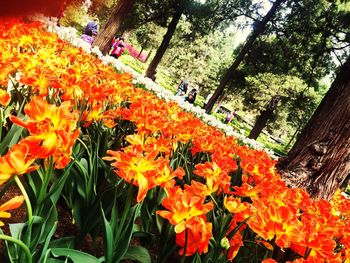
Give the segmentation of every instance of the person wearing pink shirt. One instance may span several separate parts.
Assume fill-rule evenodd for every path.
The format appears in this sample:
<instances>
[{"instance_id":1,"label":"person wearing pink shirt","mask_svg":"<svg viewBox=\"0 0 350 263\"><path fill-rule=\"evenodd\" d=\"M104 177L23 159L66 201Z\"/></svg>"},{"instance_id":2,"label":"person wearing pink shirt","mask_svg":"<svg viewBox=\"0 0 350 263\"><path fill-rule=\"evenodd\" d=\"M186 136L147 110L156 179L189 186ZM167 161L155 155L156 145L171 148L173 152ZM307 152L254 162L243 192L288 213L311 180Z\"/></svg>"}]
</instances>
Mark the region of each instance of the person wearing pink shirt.
<instances>
[{"instance_id":1,"label":"person wearing pink shirt","mask_svg":"<svg viewBox=\"0 0 350 263\"><path fill-rule=\"evenodd\" d=\"M109 53L109 55L113 57L118 59L122 54L124 51L124 40L123 38L119 38L119 40L116 40L113 44Z\"/></svg>"}]
</instances>

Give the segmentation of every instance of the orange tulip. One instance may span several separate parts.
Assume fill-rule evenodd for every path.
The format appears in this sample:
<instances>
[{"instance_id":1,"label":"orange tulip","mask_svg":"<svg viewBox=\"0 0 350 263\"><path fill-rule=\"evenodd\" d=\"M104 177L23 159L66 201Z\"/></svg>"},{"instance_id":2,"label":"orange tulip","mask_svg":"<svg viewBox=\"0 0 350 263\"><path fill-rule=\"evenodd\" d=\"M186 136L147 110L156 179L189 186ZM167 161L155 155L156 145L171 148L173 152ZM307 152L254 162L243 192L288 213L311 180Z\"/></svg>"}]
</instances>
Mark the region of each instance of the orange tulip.
<instances>
[{"instance_id":1,"label":"orange tulip","mask_svg":"<svg viewBox=\"0 0 350 263\"><path fill-rule=\"evenodd\" d=\"M11 216L12 215L8 212L6 211L13 210L19 208L22 204L24 200L24 197L22 196L16 196L0 206L0 218L10 218ZM4 224L0 219L0 227L4 225Z\"/></svg>"},{"instance_id":2,"label":"orange tulip","mask_svg":"<svg viewBox=\"0 0 350 263\"><path fill-rule=\"evenodd\" d=\"M25 174L38 169L38 166L32 166L35 160L30 154L30 150L28 145L24 143L20 143L15 145L10 149L6 155L0 158L0 185L1 185L11 179L15 175L20 175Z\"/></svg>"},{"instance_id":3,"label":"orange tulip","mask_svg":"<svg viewBox=\"0 0 350 263\"><path fill-rule=\"evenodd\" d=\"M182 247L179 252L180 255L184 255L184 251L186 256L191 256L197 252L200 254L208 252L208 247L209 241L212 235L212 224L207 222L205 216L198 216L193 218L192 218L187 222L186 229L181 232L176 234L176 243ZM186 241L186 233L187 235L187 244ZM186 247L186 253L185 250L185 245Z\"/></svg>"},{"instance_id":4,"label":"orange tulip","mask_svg":"<svg viewBox=\"0 0 350 263\"><path fill-rule=\"evenodd\" d=\"M255 215L251 217L247 224L261 237L266 240L271 240L275 238L277 245L283 248L291 247L291 243L301 241L304 237L304 233L302 230L302 223L298 220L293 212L289 207L285 206L280 206L276 204L272 203L268 204L262 203L253 203L257 209Z\"/></svg>"},{"instance_id":5,"label":"orange tulip","mask_svg":"<svg viewBox=\"0 0 350 263\"><path fill-rule=\"evenodd\" d=\"M226 172L222 171L218 165L214 162L207 162L203 164L198 164L195 166L196 170L194 170L194 173L205 178L208 189L210 189L211 193L224 191L225 193L229 192L230 188L230 184L231 178Z\"/></svg>"},{"instance_id":6,"label":"orange tulip","mask_svg":"<svg viewBox=\"0 0 350 263\"><path fill-rule=\"evenodd\" d=\"M213 203L209 202L204 204L205 197L195 196L191 191L183 190L179 187L174 187L167 190L168 195L169 196L162 201L162 205L170 211L162 210L156 212L162 217L168 219L171 224L175 226L175 232L180 233L185 230L187 225L188 221L194 217L204 215L210 211L213 207Z\"/></svg>"},{"instance_id":7,"label":"orange tulip","mask_svg":"<svg viewBox=\"0 0 350 263\"><path fill-rule=\"evenodd\" d=\"M79 130L76 129L76 125L78 118L78 111L71 111L71 107L70 102L63 102L59 107L49 104L43 98L36 96L25 107L25 113L29 116L28 120L24 121L19 118L14 116L10 116L10 120L17 125L27 128L31 135L25 138L26 143L31 146L31 153L38 158L47 158L53 155L55 160L61 159L62 154L66 155L65 161L58 164L56 164L56 168L65 166L69 162L70 156L66 154L71 152L73 145L79 134Z\"/></svg>"},{"instance_id":8,"label":"orange tulip","mask_svg":"<svg viewBox=\"0 0 350 263\"><path fill-rule=\"evenodd\" d=\"M9 103L11 99L10 95L5 91L1 89L0 90L0 106L6 107Z\"/></svg>"},{"instance_id":9,"label":"orange tulip","mask_svg":"<svg viewBox=\"0 0 350 263\"><path fill-rule=\"evenodd\" d=\"M154 159L158 156L158 152L152 152L148 154L136 153L132 155L126 154L122 152L117 152L109 150L107 153L111 157L103 157L104 160L111 161L116 161L110 165L114 166L116 168L115 173L129 183L131 182L135 185L139 187L137 198L137 202L141 202L146 196L149 189L150 189L148 180L149 174L156 173L158 166L158 162Z\"/></svg>"}]
</instances>

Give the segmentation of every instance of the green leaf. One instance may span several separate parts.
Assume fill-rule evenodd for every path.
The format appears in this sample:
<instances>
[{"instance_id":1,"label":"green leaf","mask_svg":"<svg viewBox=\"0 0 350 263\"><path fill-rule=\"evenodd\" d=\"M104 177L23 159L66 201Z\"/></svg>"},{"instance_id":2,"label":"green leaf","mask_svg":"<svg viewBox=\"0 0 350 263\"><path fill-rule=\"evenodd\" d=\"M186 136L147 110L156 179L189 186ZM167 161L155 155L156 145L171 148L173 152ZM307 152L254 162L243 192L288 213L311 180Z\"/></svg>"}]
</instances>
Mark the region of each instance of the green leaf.
<instances>
[{"instance_id":1,"label":"green leaf","mask_svg":"<svg viewBox=\"0 0 350 263\"><path fill-rule=\"evenodd\" d=\"M49 258L43 262L46 263L64 263L67 261L65 260L56 259L52 258Z\"/></svg>"},{"instance_id":2,"label":"green leaf","mask_svg":"<svg viewBox=\"0 0 350 263\"><path fill-rule=\"evenodd\" d=\"M51 185L49 192L45 198L44 201L49 198L53 201L51 202L56 205L56 204L58 200L61 195L62 190L67 179L70 174L71 169L74 163L75 162L71 162L65 169L64 173L58 179L58 180Z\"/></svg>"},{"instance_id":3,"label":"green leaf","mask_svg":"<svg viewBox=\"0 0 350 263\"><path fill-rule=\"evenodd\" d=\"M51 239L57 228L57 222L55 222L55 223L51 230L48 234L45 240L45 242L41 252L41 255L38 261L38 262L42 262L42 261L47 253L49 245L49 243Z\"/></svg>"},{"instance_id":4,"label":"green leaf","mask_svg":"<svg viewBox=\"0 0 350 263\"><path fill-rule=\"evenodd\" d=\"M65 257L70 259L75 263L100 263L101 261L95 257L87 253L72 249L64 248L50 248L51 252L54 257Z\"/></svg>"},{"instance_id":5,"label":"green leaf","mask_svg":"<svg viewBox=\"0 0 350 263\"><path fill-rule=\"evenodd\" d=\"M124 256L128 250L129 245L133 234L133 226L137 216L139 215L140 206L137 203L131 210L131 214L130 219L128 223L123 230L119 240L116 241L117 246L116 244L117 249L115 253L115 257L114 262L119 262Z\"/></svg>"},{"instance_id":6,"label":"green leaf","mask_svg":"<svg viewBox=\"0 0 350 263\"><path fill-rule=\"evenodd\" d=\"M65 237L55 240L51 241L49 245L50 248L74 248L75 242L75 236L71 236L69 237Z\"/></svg>"},{"instance_id":7,"label":"green leaf","mask_svg":"<svg viewBox=\"0 0 350 263\"><path fill-rule=\"evenodd\" d=\"M123 258L124 259L129 259L137 261L143 263L151 263L151 258L147 249L143 247L137 246L135 247L129 247L126 253Z\"/></svg>"},{"instance_id":8,"label":"green leaf","mask_svg":"<svg viewBox=\"0 0 350 263\"><path fill-rule=\"evenodd\" d=\"M2 141L0 145L0 155L2 155L12 146L17 143L19 139L24 128L13 124L11 128Z\"/></svg>"},{"instance_id":9,"label":"green leaf","mask_svg":"<svg viewBox=\"0 0 350 263\"><path fill-rule=\"evenodd\" d=\"M202 261L198 253L198 251L193 258L191 262L192 263L202 263Z\"/></svg>"},{"instance_id":10,"label":"green leaf","mask_svg":"<svg viewBox=\"0 0 350 263\"><path fill-rule=\"evenodd\" d=\"M104 213L102 206L101 204L101 213L103 220L104 226L103 231L104 229L104 237L105 255L105 259L106 263L113 263L113 259L114 245L114 241L113 232L110 224L107 220ZM117 220L117 218L113 218L110 220Z\"/></svg>"},{"instance_id":11,"label":"green leaf","mask_svg":"<svg viewBox=\"0 0 350 263\"><path fill-rule=\"evenodd\" d=\"M24 225L24 223L17 223L15 224L9 224L9 228L10 230L11 236L17 239L20 239L21 233L23 229Z\"/></svg>"},{"instance_id":12,"label":"green leaf","mask_svg":"<svg viewBox=\"0 0 350 263\"><path fill-rule=\"evenodd\" d=\"M17 246L16 246L12 243L5 240L4 243L6 247L7 252L7 256L10 262L11 263L15 262L14 261L13 259L17 260L18 259L18 255ZM0 234L3 234L4 236L4 232L1 229L0 227Z\"/></svg>"},{"instance_id":13,"label":"green leaf","mask_svg":"<svg viewBox=\"0 0 350 263\"><path fill-rule=\"evenodd\" d=\"M156 223L159 234L160 232L161 234L163 226L164 224L164 220L158 215L156 215Z\"/></svg>"}]
</instances>

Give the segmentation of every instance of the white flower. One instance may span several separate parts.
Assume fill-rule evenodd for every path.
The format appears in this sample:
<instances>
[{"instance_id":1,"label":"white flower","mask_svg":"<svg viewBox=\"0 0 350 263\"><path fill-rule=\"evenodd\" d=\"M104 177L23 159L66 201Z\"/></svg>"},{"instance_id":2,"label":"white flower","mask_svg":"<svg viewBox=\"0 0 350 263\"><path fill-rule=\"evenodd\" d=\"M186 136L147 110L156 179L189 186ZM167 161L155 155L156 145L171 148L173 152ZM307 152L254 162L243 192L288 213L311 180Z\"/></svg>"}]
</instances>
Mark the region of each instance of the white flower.
<instances>
[{"instance_id":1,"label":"white flower","mask_svg":"<svg viewBox=\"0 0 350 263\"><path fill-rule=\"evenodd\" d=\"M260 143L245 137L243 130L235 131L232 127L225 124L215 118L214 116L206 114L204 110L199 107L184 101L184 97L176 96L170 91L164 88L150 79L137 72L129 66L125 65L119 60L108 55L104 56L100 50L95 46L93 47L88 43L84 41L77 36L77 30L73 28L58 27L49 20L47 19L40 20L44 22L48 25L50 31L57 33L59 37L68 41L74 45L80 47L88 53L92 53L97 55L104 64L109 64L119 71L131 74L134 78L132 82L135 84L144 84L147 89L154 92L160 99L164 99L166 101L175 101L183 110L194 113L199 118L208 124L221 130L228 136L234 136L249 147L259 150L264 150L270 157L274 159L278 158L273 152L266 148Z\"/></svg>"}]
</instances>

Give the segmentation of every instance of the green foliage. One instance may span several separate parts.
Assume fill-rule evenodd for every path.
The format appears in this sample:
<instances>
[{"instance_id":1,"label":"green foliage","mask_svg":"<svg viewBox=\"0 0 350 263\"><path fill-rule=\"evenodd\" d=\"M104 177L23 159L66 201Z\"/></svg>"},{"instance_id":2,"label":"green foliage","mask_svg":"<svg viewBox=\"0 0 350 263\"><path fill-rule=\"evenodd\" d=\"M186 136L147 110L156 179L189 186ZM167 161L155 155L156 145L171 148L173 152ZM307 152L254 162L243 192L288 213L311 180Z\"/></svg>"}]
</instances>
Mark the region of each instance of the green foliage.
<instances>
[{"instance_id":1,"label":"green foliage","mask_svg":"<svg viewBox=\"0 0 350 263\"><path fill-rule=\"evenodd\" d=\"M277 136L286 138L294 129L300 125L301 121L306 121L305 116L311 116L311 115L321 100L322 99L322 95L307 87L305 83L299 78L286 75L276 75L269 73L259 74L253 77L246 77L247 88L241 91L245 101L246 110L249 110L251 114L259 115L273 97L278 96L280 97L279 105L275 113L274 120L269 125L268 130L272 133Z\"/></svg>"},{"instance_id":2,"label":"green foliage","mask_svg":"<svg viewBox=\"0 0 350 263\"><path fill-rule=\"evenodd\" d=\"M228 64L230 59L231 54L230 47L233 36L229 34L216 31L203 37L197 37L191 42L186 41L186 35L190 30L190 24L184 21L179 24L178 29L175 35L170 48L166 54L161 66L168 69L170 74L180 81L182 79L188 79L191 85L199 87L201 90L205 90L207 93L215 87L222 72L223 65Z\"/></svg>"},{"instance_id":3,"label":"green foliage","mask_svg":"<svg viewBox=\"0 0 350 263\"><path fill-rule=\"evenodd\" d=\"M71 4L67 6L64 12L64 16L60 19L60 23L64 26L70 26L76 28L79 32L83 32L83 28L84 28L89 19L87 15L87 10L83 8L82 8L81 4L72 2Z\"/></svg>"}]
</instances>

